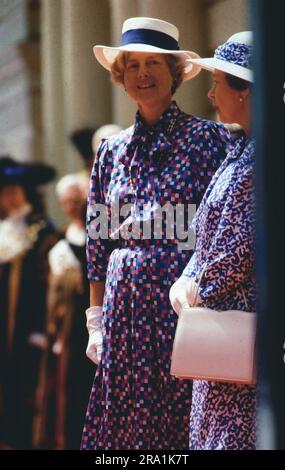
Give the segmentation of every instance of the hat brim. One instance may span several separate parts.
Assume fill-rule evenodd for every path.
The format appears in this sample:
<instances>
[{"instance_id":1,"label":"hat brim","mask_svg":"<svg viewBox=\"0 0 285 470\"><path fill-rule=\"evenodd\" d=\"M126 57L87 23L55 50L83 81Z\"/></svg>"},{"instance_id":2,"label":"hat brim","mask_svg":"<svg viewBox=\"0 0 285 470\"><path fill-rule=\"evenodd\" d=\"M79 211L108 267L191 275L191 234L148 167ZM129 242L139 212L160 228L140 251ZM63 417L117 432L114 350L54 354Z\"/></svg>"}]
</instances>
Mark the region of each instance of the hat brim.
<instances>
[{"instance_id":1,"label":"hat brim","mask_svg":"<svg viewBox=\"0 0 285 470\"><path fill-rule=\"evenodd\" d=\"M215 70L218 70L230 74L247 81L252 82L254 81L253 74L252 70L246 68L220 59L214 58L193 58L195 59L190 58L189 61L194 64L199 66L202 68L212 72Z\"/></svg>"},{"instance_id":2,"label":"hat brim","mask_svg":"<svg viewBox=\"0 0 285 470\"><path fill-rule=\"evenodd\" d=\"M9 165L5 168L6 167L1 168L0 175L0 187L11 185L30 186L36 186L46 184L52 181L56 175L55 169L49 165L45 164L38 163L28 164L30 163L24 164L13 163L13 165ZM9 172L6 172L8 168Z\"/></svg>"},{"instance_id":3,"label":"hat brim","mask_svg":"<svg viewBox=\"0 0 285 470\"><path fill-rule=\"evenodd\" d=\"M125 46L115 47L111 47L99 45L94 46L93 49L94 54L99 63L106 69L110 72L111 66L120 52L149 52L163 54L171 54L176 56L180 56L186 63L185 71L183 79L184 81L189 80L193 78L201 71L201 67L197 64L193 63L190 59L198 59L200 56L194 52L190 51L172 50L168 50L145 44L129 44Z\"/></svg>"},{"instance_id":4,"label":"hat brim","mask_svg":"<svg viewBox=\"0 0 285 470\"><path fill-rule=\"evenodd\" d=\"M97 129L95 128L82 128L71 133L70 135L70 139L72 143L81 157L84 159L82 160L87 160L94 159L94 154L92 148L92 141L94 134L95 133Z\"/></svg>"}]
</instances>

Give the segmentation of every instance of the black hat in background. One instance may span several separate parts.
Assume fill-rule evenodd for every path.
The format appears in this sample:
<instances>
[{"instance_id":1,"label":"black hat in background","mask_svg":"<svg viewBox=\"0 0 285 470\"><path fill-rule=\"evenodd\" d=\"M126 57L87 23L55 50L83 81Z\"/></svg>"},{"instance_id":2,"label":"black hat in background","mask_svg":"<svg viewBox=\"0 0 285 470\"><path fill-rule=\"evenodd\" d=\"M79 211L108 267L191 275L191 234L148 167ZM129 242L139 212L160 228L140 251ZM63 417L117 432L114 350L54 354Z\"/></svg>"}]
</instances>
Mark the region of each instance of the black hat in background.
<instances>
[{"instance_id":1,"label":"black hat in background","mask_svg":"<svg viewBox=\"0 0 285 470\"><path fill-rule=\"evenodd\" d=\"M48 165L41 163L26 163L18 162L13 159L9 156L0 156L0 187L16 184L27 187L32 186L36 186L40 185L45 184L53 180L56 174L55 169Z\"/></svg>"},{"instance_id":2,"label":"black hat in background","mask_svg":"<svg viewBox=\"0 0 285 470\"><path fill-rule=\"evenodd\" d=\"M94 134L96 130L96 128L82 128L71 133L70 135L70 139L73 144L81 156L84 160L92 160L93 162L94 156L92 146L92 139Z\"/></svg>"}]
</instances>

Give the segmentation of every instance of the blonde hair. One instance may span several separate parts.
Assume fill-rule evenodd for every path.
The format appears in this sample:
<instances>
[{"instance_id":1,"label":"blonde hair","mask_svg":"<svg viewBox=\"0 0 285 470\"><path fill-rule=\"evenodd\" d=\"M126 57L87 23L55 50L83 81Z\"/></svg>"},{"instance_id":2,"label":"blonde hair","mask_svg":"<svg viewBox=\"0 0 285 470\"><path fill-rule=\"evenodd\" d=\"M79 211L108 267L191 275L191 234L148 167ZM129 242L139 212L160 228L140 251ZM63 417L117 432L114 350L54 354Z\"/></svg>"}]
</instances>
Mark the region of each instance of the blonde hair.
<instances>
[{"instance_id":1,"label":"blonde hair","mask_svg":"<svg viewBox=\"0 0 285 470\"><path fill-rule=\"evenodd\" d=\"M57 182L56 187L56 193L58 197L62 197L66 192L68 189L73 188L79 191L80 191L84 196L88 188L86 173L72 173L74 174L69 174L65 175Z\"/></svg>"},{"instance_id":2,"label":"blonde hair","mask_svg":"<svg viewBox=\"0 0 285 470\"><path fill-rule=\"evenodd\" d=\"M171 90L172 96L183 81L185 69L185 63L183 59L179 56L171 54L162 54L165 58L166 62L168 66L173 79L173 84ZM124 85L124 74L125 72L129 54L128 52L121 51L117 56L111 67L110 71L111 75L111 80L116 84Z\"/></svg>"}]
</instances>

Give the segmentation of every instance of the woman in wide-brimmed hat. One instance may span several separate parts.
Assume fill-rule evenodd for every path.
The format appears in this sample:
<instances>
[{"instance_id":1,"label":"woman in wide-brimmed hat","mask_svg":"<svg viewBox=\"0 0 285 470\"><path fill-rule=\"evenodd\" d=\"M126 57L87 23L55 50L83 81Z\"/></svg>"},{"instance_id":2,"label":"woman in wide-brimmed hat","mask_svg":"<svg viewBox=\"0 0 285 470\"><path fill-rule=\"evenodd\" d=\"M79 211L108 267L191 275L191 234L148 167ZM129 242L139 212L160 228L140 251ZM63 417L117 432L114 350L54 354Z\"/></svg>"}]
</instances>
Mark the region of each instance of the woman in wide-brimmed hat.
<instances>
[{"instance_id":1,"label":"woman in wide-brimmed hat","mask_svg":"<svg viewBox=\"0 0 285 470\"><path fill-rule=\"evenodd\" d=\"M251 68L252 54L252 32L241 32L232 36L223 44L216 49L214 57L194 60L195 63L213 72L213 85L208 95L222 122L240 124L245 135L236 141L234 149L230 152L212 180L197 212L195 225L196 235L196 246L194 254L180 277L172 287L170 293L171 303L179 316L182 305L193 304L198 282L203 271L199 292L199 304L218 310L235 310L256 311L254 255L255 208L254 203L254 142L251 136L250 106L253 77ZM232 384L195 380L193 384L193 391L190 427L190 449L211 449L240 450L253 449L255 445L255 427L256 387L248 385Z\"/></svg>"},{"instance_id":2,"label":"woman in wide-brimmed hat","mask_svg":"<svg viewBox=\"0 0 285 470\"><path fill-rule=\"evenodd\" d=\"M122 32L122 45L118 47L95 46L94 53L99 62L109 71L114 82L123 86L127 94L139 107L133 126L102 142L97 154L92 172L87 217L87 253L91 295L91 307L86 311L89 336L87 354L98 366L90 398L82 440L82 449L188 449L188 426L191 398L191 384L174 379L169 375L172 345L177 318L169 305L168 291L192 252L186 247L179 246L185 235L179 235L178 224L168 226L159 209L166 205L175 209L183 204L185 228L187 225L188 205L199 203L213 173L225 156L228 137L224 128L214 123L197 118L182 112L172 98L177 88L184 82L193 78L201 69L188 61L198 55L178 48L178 29L170 23L158 19L138 17L125 20ZM97 231L97 216L102 207L108 210L106 224L102 223L101 228L107 227L107 234ZM153 227L154 222L161 222L161 234L156 233L157 225ZM113 221L119 215L117 224ZM175 235L169 235L175 228Z\"/></svg>"},{"instance_id":3,"label":"woman in wide-brimmed hat","mask_svg":"<svg viewBox=\"0 0 285 470\"><path fill-rule=\"evenodd\" d=\"M47 273L47 253L59 237L53 225L45 215L42 199L37 187L51 181L55 174L54 169L46 165L19 163L9 157L1 157L0 162L0 210L2 218L0 225L0 396L1 405L0 414L0 439L14 448L31 448L33 444L33 426L36 412L35 395L38 380L41 351L44 345L44 327L46 303Z\"/></svg>"}]
</instances>

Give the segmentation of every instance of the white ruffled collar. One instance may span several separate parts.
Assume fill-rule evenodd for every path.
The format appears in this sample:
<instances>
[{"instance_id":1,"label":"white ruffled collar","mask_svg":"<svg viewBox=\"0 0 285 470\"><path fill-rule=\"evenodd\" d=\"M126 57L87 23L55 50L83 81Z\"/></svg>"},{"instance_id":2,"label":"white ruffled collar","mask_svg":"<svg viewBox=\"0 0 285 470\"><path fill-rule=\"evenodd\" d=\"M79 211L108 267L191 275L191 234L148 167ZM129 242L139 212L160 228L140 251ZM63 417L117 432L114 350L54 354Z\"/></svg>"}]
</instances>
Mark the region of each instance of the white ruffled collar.
<instances>
[{"instance_id":1,"label":"white ruffled collar","mask_svg":"<svg viewBox=\"0 0 285 470\"><path fill-rule=\"evenodd\" d=\"M74 253L69 244L69 243L74 245L83 247L86 242L86 233L85 228L79 228L76 224L71 223L66 230L65 239L60 240L49 252L48 256L50 269L52 274L58 276L64 276L65 272L70 269L77 270L81 272L81 266L80 262Z\"/></svg>"},{"instance_id":2,"label":"white ruffled collar","mask_svg":"<svg viewBox=\"0 0 285 470\"><path fill-rule=\"evenodd\" d=\"M8 217L1 222L0 223L0 264L8 262L18 255L30 249L33 245L37 238L35 231L30 229L26 222L26 216L32 211L32 207L27 203L21 210Z\"/></svg>"},{"instance_id":3,"label":"white ruffled collar","mask_svg":"<svg viewBox=\"0 0 285 470\"><path fill-rule=\"evenodd\" d=\"M68 242L74 245L79 246L84 246L86 242L86 232L85 228L79 228L76 224L72 223L67 228L65 236Z\"/></svg>"}]
</instances>

